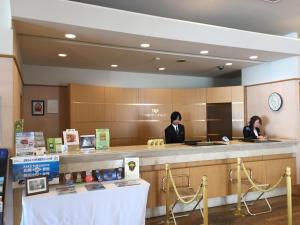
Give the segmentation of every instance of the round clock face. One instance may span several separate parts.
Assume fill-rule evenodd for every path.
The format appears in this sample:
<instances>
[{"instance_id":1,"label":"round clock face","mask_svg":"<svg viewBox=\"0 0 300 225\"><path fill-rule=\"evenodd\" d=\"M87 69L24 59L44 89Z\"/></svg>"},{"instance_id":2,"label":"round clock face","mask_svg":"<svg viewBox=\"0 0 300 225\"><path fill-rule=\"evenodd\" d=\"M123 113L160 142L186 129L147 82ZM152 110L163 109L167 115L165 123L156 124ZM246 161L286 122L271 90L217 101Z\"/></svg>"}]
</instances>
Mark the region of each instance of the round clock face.
<instances>
[{"instance_id":1,"label":"round clock face","mask_svg":"<svg viewBox=\"0 0 300 225\"><path fill-rule=\"evenodd\" d=\"M281 95L275 92L273 93L269 96L268 102L270 109L274 111L278 111L281 107L283 102L282 99Z\"/></svg>"}]
</instances>

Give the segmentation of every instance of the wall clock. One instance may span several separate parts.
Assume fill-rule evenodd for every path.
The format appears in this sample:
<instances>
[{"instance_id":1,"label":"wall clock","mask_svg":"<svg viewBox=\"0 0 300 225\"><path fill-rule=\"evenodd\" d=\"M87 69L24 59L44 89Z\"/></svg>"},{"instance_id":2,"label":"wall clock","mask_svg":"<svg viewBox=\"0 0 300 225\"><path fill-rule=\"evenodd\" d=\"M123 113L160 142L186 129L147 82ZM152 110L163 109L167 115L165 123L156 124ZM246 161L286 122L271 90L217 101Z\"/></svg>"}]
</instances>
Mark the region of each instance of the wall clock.
<instances>
[{"instance_id":1,"label":"wall clock","mask_svg":"<svg viewBox=\"0 0 300 225\"><path fill-rule=\"evenodd\" d=\"M281 95L275 92L273 92L269 97L268 102L270 109L274 111L278 111L282 106L283 101Z\"/></svg>"}]
</instances>

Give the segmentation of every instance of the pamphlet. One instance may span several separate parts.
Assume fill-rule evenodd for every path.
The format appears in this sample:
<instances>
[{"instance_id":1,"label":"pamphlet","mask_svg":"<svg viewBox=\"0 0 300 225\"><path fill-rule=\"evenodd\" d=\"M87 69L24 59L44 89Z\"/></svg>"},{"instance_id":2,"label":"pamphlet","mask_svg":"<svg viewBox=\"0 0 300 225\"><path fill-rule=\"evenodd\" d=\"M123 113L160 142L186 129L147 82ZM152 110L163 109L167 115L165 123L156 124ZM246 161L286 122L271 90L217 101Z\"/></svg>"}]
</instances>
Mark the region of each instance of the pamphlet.
<instances>
[{"instance_id":1,"label":"pamphlet","mask_svg":"<svg viewBox=\"0 0 300 225\"><path fill-rule=\"evenodd\" d=\"M64 185L66 186L57 187L56 190L58 195L70 194L75 193L76 193L75 185Z\"/></svg>"},{"instance_id":2,"label":"pamphlet","mask_svg":"<svg viewBox=\"0 0 300 225\"><path fill-rule=\"evenodd\" d=\"M61 153L62 151L62 138L47 138L47 149L49 153Z\"/></svg>"},{"instance_id":3,"label":"pamphlet","mask_svg":"<svg viewBox=\"0 0 300 225\"><path fill-rule=\"evenodd\" d=\"M141 184L139 180L126 180L122 181L118 181L113 183L118 187L131 186L135 185L139 185Z\"/></svg>"},{"instance_id":4,"label":"pamphlet","mask_svg":"<svg viewBox=\"0 0 300 225\"><path fill-rule=\"evenodd\" d=\"M85 185L86 189L89 191L100 190L105 189L105 188L102 183L92 183L94 184L89 184Z\"/></svg>"},{"instance_id":5,"label":"pamphlet","mask_svg":"<svg viewBox=\"0 0 300 225\"><path fill-rule=\"evenodd\" d=\"M17 133L16 134L16 155L19 156L34 155L34 149L35 145L34 140L34 132L19 132Z\"/></svg>"},{"instance_id":6,"label":"pamphlet","mask_svg":"<svg viewBox=\"0 0 300 225\"><path fill-rule=\"evenodd\" d=\"M102 149L108 148L110 145L110 136L109 129L96 129L96 148L97 150Z\"/></svg>"},{"instance_id":7,"label":"pamphlet","mask_svg":"<svg viewBox=\"0 0 300 225\"><path fill-rule=\"evenodd\" d=\"M125 179L138 179L140 178L139 167L139 158L137 157L135 158L124 158L125 175Z\"/></svg>"}]
</instances>

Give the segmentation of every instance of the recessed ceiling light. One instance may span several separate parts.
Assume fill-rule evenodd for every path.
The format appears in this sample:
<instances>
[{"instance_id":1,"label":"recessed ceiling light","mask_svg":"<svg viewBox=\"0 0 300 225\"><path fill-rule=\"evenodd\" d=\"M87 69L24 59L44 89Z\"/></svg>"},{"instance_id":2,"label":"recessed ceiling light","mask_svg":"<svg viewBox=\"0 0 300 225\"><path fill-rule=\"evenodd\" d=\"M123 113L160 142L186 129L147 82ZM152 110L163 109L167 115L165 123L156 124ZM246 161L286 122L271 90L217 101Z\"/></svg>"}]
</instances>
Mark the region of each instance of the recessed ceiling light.
<instances>
[{"instance_id":1,"label":"recessed ceiling light","mask_svg":"<svg viewBox=\"0 0 300 225\"><path fill-rule=\"evenodd\" d=\"M119 67L118 66L117 64L113 64L111 65L110 66L110 67L115 68Z\"/></svg>"},{"instance_id":2,"label":"recessed ceiling light","mask_svg":"<svg viewBox=\"0 0 300 225\"><path fill-rule=\"evenodd\" d=\"M177 60L176 61L176 62L181 63L186 62L186 60L184 59L179 59Z\"/></svg>"},{"instance_id":3,"label":"recessed ceiling light","mask_svg":"<svg viewBox=\"0 0 300 225\"><path fill-rule=\"evenodd\" d=\"M143 43L139 45L143 48L149 48L150 46L150 44L148 43Z\"/></svg>"},{"instance_id":4,"label":"recessed ceiling light","mask_svg":"<svg viewBox=\"0 0 300 225\"><path fill-rule=\"evenodd\" d=\"M158 61L162 58L159 57L156 57L152 60Z\"/></svg>"},{"instance_id":5,"label":"recessed ceiling light","mask_svg":"<svg viewBox=\"0 0 300 225\"><path fill-rule=\"evenodd\" d=\"M234 64L230 62L229 62L224 65L226 66L232 66Z\"/></svg>"},{"instance_id":6,"label":"recessed ceiling light","mask_svg":"<svg viewBox=\"0 0 300 225\"><path fill-rule=\"evenodd\" d=\"M206 50L199 51L201 52L199 53L204 55L209 53L209 51L207 50Z\"/></svg>"},{"instance_id":7,"label":"recessed ceiling light","mask_svg":"<svg viewBox=\"0 0 300 225\"><path fill-rule=\"evenodd\" d=\"M66 36L65 37L69 39L75 39L76 37L76 35L69 33L64 35Z\"/></svg>"},{"instance_id":8,"label":"recessed ceiling light","mask_svg":"<svg viewBox=\"0 0 300 225\"><path fill-rule=\"evenodd\" d=\"M250 56L249 59L254 60L258 58L258 56L254 55L252 56Z\"/></svg>"},{"instance_id":9,"label":"recessed ceiling light","mask_svg":"<svg viewBox=\"0 0 300 225\"><path fill-rule=\"evenodd\" d=\"M163 67L159 67L158 69L159 71L163 71L167 68Z\"/></svg>"},{"instance_id":10,"label":"recessed ceiling light","mask_svg":"<svg viewBox=\"0 0 300 225\"><path fill-rule=\"evenodd\" d=\"M59 53L58 56L61 57L67 57L67 54L63 53Z\"/></svg>"}]
</instances>

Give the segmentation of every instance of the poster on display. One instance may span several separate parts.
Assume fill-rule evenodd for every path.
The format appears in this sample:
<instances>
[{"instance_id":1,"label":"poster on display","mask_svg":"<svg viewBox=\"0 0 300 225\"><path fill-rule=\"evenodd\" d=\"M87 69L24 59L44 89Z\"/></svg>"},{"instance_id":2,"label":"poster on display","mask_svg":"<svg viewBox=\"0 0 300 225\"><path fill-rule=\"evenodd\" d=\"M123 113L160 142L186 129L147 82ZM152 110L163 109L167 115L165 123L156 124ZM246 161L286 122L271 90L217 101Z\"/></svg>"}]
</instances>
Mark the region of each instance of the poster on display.
<instances>
[{"instance_id":1,"label":"poster on display","mask_svg":"<svg viewBox=\"0 0 300 225\"><path fill-rule=\"evenodd\" d=\"M140 178L139 165L139 158L137 157L132 157L128 158L124 158L124 165L125 175L125 179L131 180L132 179L138 179Z\"/></svg>"},{"instance_id":2,"label":"poster on display","mask_svg":"<svg viewBox=\"0 0 300 225\"><path fill-rule=\"evenodd\" d=\"M48 176L49 184L58 184L59 182L59 167L60 169L59 156L57 155L47 155L45 156L32 156L14 157L12 158L13 170L13 187L15 188L16 187L23 186L26 178L46 175Z\"/></svg>"},{"instance_id":3,"label":"poster on display","mask_svg":"<svg viewBox=\"0 0 300 225\"><path fill-rule=\"evenodd\" d=\"M79 136L78 131L77 131L74 129L68 129L65 131L63 131L64 144L67 146L79 146Z\"/></svg>"},{"instance_id":4,"label":"poster on display","mask_svg":"<svg viewBox=\"0 0 300 225\"><path fill-rule=\"evenodd\" d=\"M96 148L97 150L102 149L109 148L110 144L110 136L109 129L96 129Z\"/></svg>"}]
</instances>

